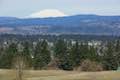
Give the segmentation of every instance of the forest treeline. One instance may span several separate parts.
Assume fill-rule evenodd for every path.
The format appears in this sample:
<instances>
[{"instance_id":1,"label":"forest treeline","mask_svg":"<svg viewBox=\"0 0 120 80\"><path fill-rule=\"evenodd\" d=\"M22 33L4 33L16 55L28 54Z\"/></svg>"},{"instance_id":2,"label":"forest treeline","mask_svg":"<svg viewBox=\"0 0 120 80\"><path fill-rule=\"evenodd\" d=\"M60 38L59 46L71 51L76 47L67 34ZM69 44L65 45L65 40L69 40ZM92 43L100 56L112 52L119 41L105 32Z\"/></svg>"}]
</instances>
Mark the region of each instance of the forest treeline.
<instances>
[{"instance_id":1,"label":"forest treeline","mask_svg":"<svg viewBox=\"0 0 120 80\"><path fill-rule=\"evenodd\" d=\"M11 41L5 42L0 45L0 68L7 69L12 69L16 67L17 65L23 65L21 66L25 69L33 69L38 70L49 69L53 69L70 70L76 70L89 71L93 71L112 70L116 70L120 65L120 40L109 41L103 42L102 41L100 45L89 45L89 42L87 41L76 41L61 39L59 39L54 42L50 42L46 40L41 39L41 40L35 42L25 41ZM19 64L18 63L19 60Z\"/></svg>"}]
</instances>

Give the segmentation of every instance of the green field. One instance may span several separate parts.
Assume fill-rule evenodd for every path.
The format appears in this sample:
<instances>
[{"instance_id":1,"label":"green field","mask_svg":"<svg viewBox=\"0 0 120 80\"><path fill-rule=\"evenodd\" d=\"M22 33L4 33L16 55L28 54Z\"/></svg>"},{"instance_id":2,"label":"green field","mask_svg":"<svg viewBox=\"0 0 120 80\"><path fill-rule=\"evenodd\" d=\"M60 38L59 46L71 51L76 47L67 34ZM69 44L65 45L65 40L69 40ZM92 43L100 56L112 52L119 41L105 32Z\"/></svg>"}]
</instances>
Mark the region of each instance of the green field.
<instances>
[{"instance_id":1,"label":"green field","mask_svg":"<svg viewBox=\"0 0 120 80\"><path fill-rule=\"evenodd\" d=\"M28 70L24 71L24 73L23 80L120 80L120 74L119 70L118 72L116 71L112 71L96 72L83 72L69 71L53 70L44 70L38 71L30 70L26 71ZM0 70L0 80L16 80L16 72L13 70Z\"/></svg>"}]
</instances>

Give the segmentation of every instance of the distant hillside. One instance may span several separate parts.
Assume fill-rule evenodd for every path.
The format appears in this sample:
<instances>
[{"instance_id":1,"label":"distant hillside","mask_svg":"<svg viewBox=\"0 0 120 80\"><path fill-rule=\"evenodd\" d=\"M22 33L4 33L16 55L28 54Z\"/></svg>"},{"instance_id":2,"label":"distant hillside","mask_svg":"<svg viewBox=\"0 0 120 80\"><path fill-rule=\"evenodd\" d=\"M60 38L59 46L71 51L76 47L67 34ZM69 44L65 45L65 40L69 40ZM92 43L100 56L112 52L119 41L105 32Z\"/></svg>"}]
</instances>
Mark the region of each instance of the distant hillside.
<instances>
[{"instance_id":1,"label":"distant hillside","mask_svg":"<svg viewBox=\"0 0 120 80\"><path fill-rule=\"evenodd\" d=\"M0 33L19 34L84 34L101 35L120 35L120 16L106 16L90 15L76 15L74 16L63 17L49 18L34 18L22 19L11 17L0 17Z\"/></svg>"}]
</instances>

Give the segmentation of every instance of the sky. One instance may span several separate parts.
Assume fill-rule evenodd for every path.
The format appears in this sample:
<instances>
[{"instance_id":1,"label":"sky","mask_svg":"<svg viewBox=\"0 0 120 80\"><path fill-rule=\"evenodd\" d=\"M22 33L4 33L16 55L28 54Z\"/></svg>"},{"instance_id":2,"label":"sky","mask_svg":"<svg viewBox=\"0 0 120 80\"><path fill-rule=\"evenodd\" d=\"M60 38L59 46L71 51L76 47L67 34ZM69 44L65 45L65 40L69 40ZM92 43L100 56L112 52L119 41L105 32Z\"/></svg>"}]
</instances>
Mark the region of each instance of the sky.
<instances>
[{"instance_id":1,"label":"sky","mask_svg":"<svg viewBox=\"0 0 120 80\"><path fill-rule=\"evenodd\" d=\"M105 15L120 15L120 0L0 0L0 16L4 16L19 17L26 17L34 14L43 13L41 12L46 13L42 11L49 10L50 12L50 10L54 11L52 12L53 14L55 10L56 12L56 10L62 14L64 13L64 15L71 15L88 14Z\"/></svg>"}]
</instances>

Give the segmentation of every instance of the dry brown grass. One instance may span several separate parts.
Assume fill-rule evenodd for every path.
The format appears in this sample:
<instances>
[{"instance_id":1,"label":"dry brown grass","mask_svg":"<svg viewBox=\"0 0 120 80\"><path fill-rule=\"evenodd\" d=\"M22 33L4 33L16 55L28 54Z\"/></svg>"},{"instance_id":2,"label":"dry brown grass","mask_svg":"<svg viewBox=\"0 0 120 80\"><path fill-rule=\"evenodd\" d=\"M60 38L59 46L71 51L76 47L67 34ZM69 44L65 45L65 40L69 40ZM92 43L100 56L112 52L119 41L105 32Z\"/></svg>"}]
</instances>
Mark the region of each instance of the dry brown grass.
<instances>
[{"instance_id":1,"label":"dry brown grass","mask_svg":"<svg viewBox=\"0 0 120 80\"><path fill-rule=\"evenodd\" d=\"M24 80L120 80L120 72L118 71L112 71L96 72L81 72L69 71L53 70L43 70L39 71L31 70L28 70L24 71ZM13 70L0 70L0 80L15 80L15 71Z\"/></svg>"}]
</instances>

